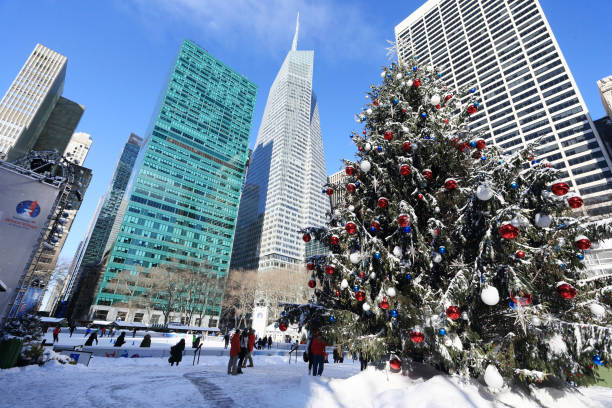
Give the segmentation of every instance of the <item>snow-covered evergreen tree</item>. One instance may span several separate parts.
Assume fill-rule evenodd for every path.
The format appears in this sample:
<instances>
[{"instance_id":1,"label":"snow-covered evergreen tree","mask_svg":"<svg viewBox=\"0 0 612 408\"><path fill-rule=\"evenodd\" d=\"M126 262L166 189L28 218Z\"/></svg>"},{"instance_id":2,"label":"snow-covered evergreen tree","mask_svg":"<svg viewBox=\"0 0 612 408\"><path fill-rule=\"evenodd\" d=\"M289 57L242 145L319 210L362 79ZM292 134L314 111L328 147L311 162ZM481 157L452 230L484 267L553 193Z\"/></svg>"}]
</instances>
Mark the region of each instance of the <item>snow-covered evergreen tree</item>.
<instances>
[{"instance_id":1,"label":"snow-covered evergreen tree","mask_svg":"<svg viewBox=\"0 0 612 408\"><path fill-rule=\"evenodd\" d=\"M503 155L470 129L469 118L481 108L475 88L452 92L445 84L441 74L432 66L420 67L414 58L409 65L393 65L382 72L383 83L368 92L369 102L357 119L364 125L363 134L353 134L352 139L358 150L355 160L346 160L347 183L326 186L325 193L344 190L342 204L332 212L327 228L311 228L304 231L304 240L318 239L330 247L329 255L308 259L312 277L308 285L316 288L313 304L287 306L279 327L298 322L347 344L352 351L365 350L373 359L391 355L425 362L447 372L476 377L498 371L508 381L535 382L554 377L580 384L592 384L596 378L596 368L612 358L612 315L605 299L612 291L612 275L588 276L583 264L584 251L603 236L611 235L607 225L587 224L588 218L575 216L584 202L565 182L559 180L560 172L544 161L535 160L537 144Z\"/></svg>"}]
</instances>

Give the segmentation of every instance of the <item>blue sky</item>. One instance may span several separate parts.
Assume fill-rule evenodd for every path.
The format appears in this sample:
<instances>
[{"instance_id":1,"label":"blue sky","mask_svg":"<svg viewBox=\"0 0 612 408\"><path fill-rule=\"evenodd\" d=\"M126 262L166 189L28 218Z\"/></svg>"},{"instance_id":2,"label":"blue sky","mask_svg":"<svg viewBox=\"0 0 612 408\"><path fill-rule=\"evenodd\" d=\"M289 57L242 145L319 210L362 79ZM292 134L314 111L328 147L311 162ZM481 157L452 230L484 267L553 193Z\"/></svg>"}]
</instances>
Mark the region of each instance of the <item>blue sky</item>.
<instances>
[{"instance_id":1,"label":"blue sky","mask_svg":"<svg viewBox=\"0 0 612 408\"><path fill-rule=\"evenodd\" d=\"M118 0L96 1L68 0L1 0L0 5L0 93L5 92L37 42L68 56L68 67L64 96L86 106L86 110L77 130L91 133L94 142L85 165L93 170L94 176L61 257L70 260L92 217L98 200L105 190L122 147L131 132L144 135L166 74L183 38L192 39L215 56L257 84L259 88L251 135L251 147L254 143L270 85L291 43L298 9L301 15L299 49L315 49L314 89L318 96L328 175L339 169L341 158L354 155L348 134L357 127L353 118L365 101L364 96L369 84L378 80L381 66L389 63L386 40L394 40L393 27L422 4L425 0L382 1L306 0ZM596 85L597 80L612 73L612 54L609 47L612 2L608 0L589 0L579 3L567 0L540 0L552 28L593 118L600 118L604 115Z\"/></svg>"}]
</instances>

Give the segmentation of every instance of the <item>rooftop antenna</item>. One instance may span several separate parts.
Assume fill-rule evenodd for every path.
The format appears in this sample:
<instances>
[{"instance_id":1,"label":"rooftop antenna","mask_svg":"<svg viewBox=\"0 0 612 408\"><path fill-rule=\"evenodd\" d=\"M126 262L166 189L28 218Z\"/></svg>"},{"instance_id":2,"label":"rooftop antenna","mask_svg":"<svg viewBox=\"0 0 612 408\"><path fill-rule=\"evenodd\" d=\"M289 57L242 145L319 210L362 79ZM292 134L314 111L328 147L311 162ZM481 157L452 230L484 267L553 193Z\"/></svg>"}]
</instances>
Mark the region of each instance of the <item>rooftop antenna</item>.
<instances>
[{"instance_id":1,"label":"rooftop antenna","mask_svg":"<svg viewBox=\"0 0 612 408\"><path fill-rule=\"evenodd\" d=\"M299 10L297 14L296 27L295 34L293 39L292 46L292 51L298 50L297 49L297 44L299 28Z\"/></svg>"}]
</instances>

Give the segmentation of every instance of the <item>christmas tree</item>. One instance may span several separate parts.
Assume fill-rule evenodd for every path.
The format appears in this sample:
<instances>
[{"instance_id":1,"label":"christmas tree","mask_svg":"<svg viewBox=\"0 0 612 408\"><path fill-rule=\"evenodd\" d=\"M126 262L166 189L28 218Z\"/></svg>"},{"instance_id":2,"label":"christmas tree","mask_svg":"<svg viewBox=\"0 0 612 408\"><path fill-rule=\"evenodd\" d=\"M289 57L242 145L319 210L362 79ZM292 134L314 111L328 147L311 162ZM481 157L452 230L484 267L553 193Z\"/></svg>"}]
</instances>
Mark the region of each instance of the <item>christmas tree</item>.
<instances>
[{"instance_id":1,"label":"christmas tree","mask_svg":"<svg viewBox=\"0 0 612 408\"><path fill-rule=\"evenodd\" d=\"M318 239L330 248L330 254L307 259L313 277L306 283L315 290L311 305L288 305L278 323L281 331L293 322L324 333L328 338L344 343L352 351L363 351L371 360L390 358L390 366L397 369L404 359L423 362L449 373L475 377L483 376L490 386L513 382L572 381L577 384L593 384L597 378L596 368L612 358L612 335L610 306L605 300L612 291L612 275L589 276L583 264L584 251L612 231L608 225L592 223L576 214L583 202L549 162L536 160L538 143L504 154L470 129L469 120L481 107L475 87L451 92L434 66L420 67L414 58L404 65L393 64L381 73L382 84L370 87L368 104L356 118L363 126L363 133L350 136L357 147L356 160L345 160L347 182L326 186L324 193L344 192L342 202L330 215L327 227L304 229L304 240Z\"/></svg>"}]
</instances>

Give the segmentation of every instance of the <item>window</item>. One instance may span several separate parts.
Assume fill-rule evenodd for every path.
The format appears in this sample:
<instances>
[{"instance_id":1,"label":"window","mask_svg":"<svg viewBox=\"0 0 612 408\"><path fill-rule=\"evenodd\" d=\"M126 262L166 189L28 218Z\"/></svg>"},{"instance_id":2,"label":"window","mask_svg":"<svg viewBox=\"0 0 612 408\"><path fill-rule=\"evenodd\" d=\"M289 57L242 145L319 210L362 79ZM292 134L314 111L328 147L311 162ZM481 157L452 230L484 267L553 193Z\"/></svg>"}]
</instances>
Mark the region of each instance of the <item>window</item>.
<instances>
[{"instance_id":1,"label":"window","mask_svg":"<svg viewBox=\"0 0 612 408\"><path fill-rule=\"evenodd\" d=\"M94 319L99 320L106 320L108 315L108 310L95 310L94 315Z\"/></svg>"},{"instance_id":2,"label":"window","mask_svg":"<svg viewBox=\"0 0 612 408\"><path fill-rule=\"evenodd\" d=\"M118 311L116 317L116 321L125 321L127 314L127 312L123 311Z\"/></svg>"},{"instance_id":3,"label":"window","mask_svg":"<svg viewBox=\"0 0 612 408\"><path fill-rule=\"evenodd\" d=\"M155 314L153 315L152 315L150 320L150 324L153 325L159 324L161 315Z\"/></svg>"},{"instance_id":4,"label":"window","mask_svg":"<svg viewBox=\"0 0 612 408\"><path fill-rule=\"evenodd\" d=\"M133 320L133 322L137 323L141 323L142 322L144 317L144 313L135 313Z\"/></svg>"}]
</instances>

